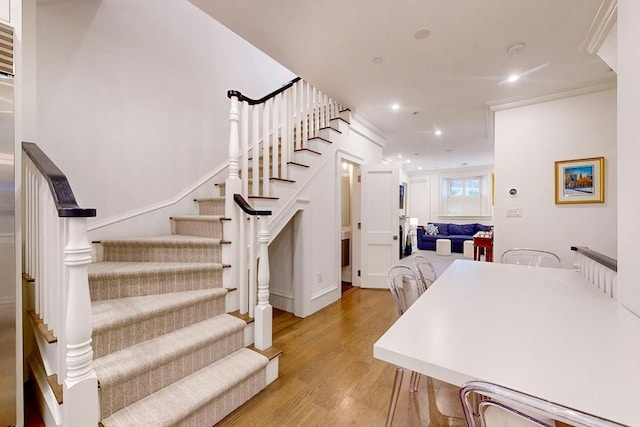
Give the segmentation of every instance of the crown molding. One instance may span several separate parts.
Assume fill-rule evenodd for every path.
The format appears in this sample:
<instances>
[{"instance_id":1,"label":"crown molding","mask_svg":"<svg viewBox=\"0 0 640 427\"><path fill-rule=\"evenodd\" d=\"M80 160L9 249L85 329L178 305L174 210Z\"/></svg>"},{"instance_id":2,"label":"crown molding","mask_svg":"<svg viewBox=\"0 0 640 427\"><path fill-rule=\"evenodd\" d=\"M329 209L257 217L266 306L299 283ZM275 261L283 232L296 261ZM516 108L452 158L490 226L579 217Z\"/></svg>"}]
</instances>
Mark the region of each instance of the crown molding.
<instances>
[{"instance_id":1,"label":"crown molding","mask_svg":"<svg viewBox=\"0 0 640 427\"><path fill-rule=\"evenodd\" d=\"M494 143L495 112L547 102L589 94L614 89L617 87L617 79L603 81L587 86L578 87L555 93L531 97L517 97L500 100L492 101L486 103L488 138L490 142Z\"/></svg>"},{"instance_id":2,"label":"crown molding","mask_svg":"<svg viewBox=\"0 0 640 427\"><path fill-rule=\"evenodd\" d=\"M587 52L595 55L602 45L617 20L617 0L602 0L599 8L587 31L584 36L582 41L578 47L578 52Z\"/></svg>"},{"instance_id":3,"label":"crown molding","mask_svg":"<svg viewBox=\"0 0 640 427\"><path fill-rule=\"evenodd\" d=\"M383 148L385 147L387 136L379 129L365 116L360 112L352 113L350 130L362 136L377 145Z\"/></svg>"}]
</instances>

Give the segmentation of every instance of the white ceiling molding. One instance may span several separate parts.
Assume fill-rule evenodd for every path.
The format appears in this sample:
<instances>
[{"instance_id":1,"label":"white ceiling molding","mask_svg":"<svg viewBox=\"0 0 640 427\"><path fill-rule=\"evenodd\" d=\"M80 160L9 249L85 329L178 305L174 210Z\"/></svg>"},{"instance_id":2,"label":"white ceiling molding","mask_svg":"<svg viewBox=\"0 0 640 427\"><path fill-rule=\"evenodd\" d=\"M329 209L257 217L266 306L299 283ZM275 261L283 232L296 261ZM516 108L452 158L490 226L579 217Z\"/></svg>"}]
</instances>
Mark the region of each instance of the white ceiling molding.
<instances>
[{"instance_id":1,"label":"white ceiling molding","mask_svg":"<svg viewBox=\"0 0 640 427\"><path fill-rule=\"evenodd\" d=\"M578 48L578 52L587 52L592 54L596 54L602 45L609 33L611 29L617 20L617 0L602 0L601 4L591 24Z\"/></svg>"},{"instance_id":2,"label":"white ceiling molding","mask_svg":"<svg viewBox=\"0 0 640 427\"><path fill-rule=\"evenodd\" d=\"M383 148L385 147L387 136L379 129L368 120L367 120L363 114L359 113L352 113L351 117L350 130L362 136L377 145Z\"/></svg>"},{"instance_id":3,"label":"white ceiling molding","mask_svg":"<svg viewBox=\"0 0 640 427\"><path fill-rule=\"evenodd\" d=\"M512 98L487 102L486 104L488 137L489 141L494 142L495 112L532 105L534 104L547 102L603 91L615 89L617 86L617 80L607 80L593 85L575 88L555 93L533 97L517 98Z\"/></svg>"}]
</instances>

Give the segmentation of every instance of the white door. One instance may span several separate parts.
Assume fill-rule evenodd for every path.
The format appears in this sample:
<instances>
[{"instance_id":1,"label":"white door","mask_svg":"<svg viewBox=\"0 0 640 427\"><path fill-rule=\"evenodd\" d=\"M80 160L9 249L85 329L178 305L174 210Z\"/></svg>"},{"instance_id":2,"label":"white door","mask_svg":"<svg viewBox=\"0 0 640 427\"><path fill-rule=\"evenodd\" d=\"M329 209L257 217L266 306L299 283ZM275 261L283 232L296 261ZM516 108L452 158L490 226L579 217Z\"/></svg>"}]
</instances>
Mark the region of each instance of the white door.
<instances>
[{"instance_id":1,"label":"white door","mask_svg":"<svg viewBox=\"0 0 640 427\"><path fill-rule=\"evenodd\" d=\"M363 165L361 169L361 195L362 199L361 208L361 275L360 286L366 288L386 288L386 271L392 265L398 263L399 259L399 171L396 165Z\"/></svg>"}]
</instances>

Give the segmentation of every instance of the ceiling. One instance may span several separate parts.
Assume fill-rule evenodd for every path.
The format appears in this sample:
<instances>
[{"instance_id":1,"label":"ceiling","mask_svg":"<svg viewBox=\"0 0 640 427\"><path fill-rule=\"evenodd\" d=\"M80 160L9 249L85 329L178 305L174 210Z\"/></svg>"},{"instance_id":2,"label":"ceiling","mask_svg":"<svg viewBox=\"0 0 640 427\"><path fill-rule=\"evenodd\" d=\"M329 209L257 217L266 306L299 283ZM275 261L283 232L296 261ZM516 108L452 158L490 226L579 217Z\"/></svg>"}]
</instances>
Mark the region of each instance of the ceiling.
<instances>
[{"instance_id":1,"label":"ceiling","mask_svg":"<svg viewBox=\"0 0 640 427\"><path fill-rule=\"evenodd\" d=\"M493 164L493 144L489 137L487 103L551 94L615 79L615 74L597 55L577 51L600 7L601 0L190 0L197 6L277 61L374 125L386 138L384 154L387 159L398 162L408 171L444 169ZM509 54L506 49L517 43L524 43L524 50ZM506 82L507 77L514 73L525 73L517 82ZM417 38L415 33L427 29L427 38ZM395 103L401 107L396 111L390 107Z\"/></svg>"}]
</instances>

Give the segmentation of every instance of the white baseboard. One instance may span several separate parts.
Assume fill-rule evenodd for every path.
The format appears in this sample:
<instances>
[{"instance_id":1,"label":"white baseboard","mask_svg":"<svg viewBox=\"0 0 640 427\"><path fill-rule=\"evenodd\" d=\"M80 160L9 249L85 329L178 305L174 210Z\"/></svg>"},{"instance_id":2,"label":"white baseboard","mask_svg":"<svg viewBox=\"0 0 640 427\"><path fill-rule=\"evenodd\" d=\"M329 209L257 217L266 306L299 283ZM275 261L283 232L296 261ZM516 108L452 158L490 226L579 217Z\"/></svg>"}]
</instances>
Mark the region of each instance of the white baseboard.
<instances>
[{"instance_id":1,"label":"white baseboard","mask_svg":"<svg viewBox=\"0 0 640 427\"><path fill-rule=\"evenodd\" d=\"M293 313L294 311L294 300L293 296L289 293L281 292L274 290L270 290L270 296L269 300L272 307L288 312Z\"/></svg>"}]
</instances>

